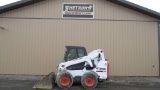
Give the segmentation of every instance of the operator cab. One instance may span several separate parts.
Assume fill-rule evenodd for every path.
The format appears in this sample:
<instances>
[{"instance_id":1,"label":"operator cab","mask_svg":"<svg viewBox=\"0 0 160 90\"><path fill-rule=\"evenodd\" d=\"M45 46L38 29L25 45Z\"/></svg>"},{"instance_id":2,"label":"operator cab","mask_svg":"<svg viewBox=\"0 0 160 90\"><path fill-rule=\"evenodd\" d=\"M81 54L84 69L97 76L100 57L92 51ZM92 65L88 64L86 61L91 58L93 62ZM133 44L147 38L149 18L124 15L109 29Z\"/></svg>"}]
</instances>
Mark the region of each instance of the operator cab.
<instances>
[{"instance_id":1,"label":"operator cab","mask_svg":"<svg viewBox=\"0 0 160 90\"><path fill-rule=\"evenodd\" d=\"M64 58L65 62L79 58L86 56L87 56L87 52L85 47L77 46L66 46L66 51L64 56L66 56Z\"/></svg>"}]
</instances>

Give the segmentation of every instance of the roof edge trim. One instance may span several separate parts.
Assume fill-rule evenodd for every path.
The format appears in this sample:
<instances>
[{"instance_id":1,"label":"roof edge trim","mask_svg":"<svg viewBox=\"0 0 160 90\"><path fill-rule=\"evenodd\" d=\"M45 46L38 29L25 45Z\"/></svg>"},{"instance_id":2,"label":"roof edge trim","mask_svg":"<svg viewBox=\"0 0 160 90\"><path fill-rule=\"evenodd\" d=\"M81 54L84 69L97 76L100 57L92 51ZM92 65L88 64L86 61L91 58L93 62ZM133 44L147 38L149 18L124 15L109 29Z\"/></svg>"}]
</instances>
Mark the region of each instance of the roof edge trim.
<instances>
[{"instance_id":1,"label":"roof edge trim","mask_svg":"<svg viewBox=\"0 0 160 90\"><path fill-rule=\"evenodd\" d=\"M9 11L20 8L25 6L39 2L43 1L45 0L20 0L22 1L18 1L7 5L3 6L0 7L0 14L5 12Z\"/></svg>"},{"instance_id":2,"label":"roof edge trim","mask_svg":"<svg viewBox=\"0 0 160 90\"><path fill-rule=\"evenodd\" d=\"M139 5L133 3L125 0L106 0L112 2L125 7L139 12L147 15L153 17L157 19L160 19L160 13L157 12L152 10Z\"/></svg>"}]
</instances>

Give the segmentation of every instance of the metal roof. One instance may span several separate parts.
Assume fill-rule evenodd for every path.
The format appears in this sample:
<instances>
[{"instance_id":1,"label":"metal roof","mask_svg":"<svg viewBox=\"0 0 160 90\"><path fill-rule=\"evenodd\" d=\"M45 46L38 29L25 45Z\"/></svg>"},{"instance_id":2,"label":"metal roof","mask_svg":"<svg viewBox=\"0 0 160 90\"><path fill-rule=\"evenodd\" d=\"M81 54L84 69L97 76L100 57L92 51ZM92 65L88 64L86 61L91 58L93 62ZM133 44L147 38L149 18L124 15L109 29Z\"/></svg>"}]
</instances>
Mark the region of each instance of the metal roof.
<instances>
[{"instance_id":1,"label":"metal roof","mask_svg":"<svg viewBox=\"0 0 160 90\"><path fill-rule=\"evenodd\" d=\"M160 19L160 13L157 12L141 6L127 1L125 0L106 0L111 2L114 3L115 3L119 5L123 6L127 8L130 8L131 9L147 15L155 18ZM43 1L45 0L23 0L13 3L0 7L0 14L5 12L13 10L19 8L32 4Z\"/></svg>"}]
</instances>

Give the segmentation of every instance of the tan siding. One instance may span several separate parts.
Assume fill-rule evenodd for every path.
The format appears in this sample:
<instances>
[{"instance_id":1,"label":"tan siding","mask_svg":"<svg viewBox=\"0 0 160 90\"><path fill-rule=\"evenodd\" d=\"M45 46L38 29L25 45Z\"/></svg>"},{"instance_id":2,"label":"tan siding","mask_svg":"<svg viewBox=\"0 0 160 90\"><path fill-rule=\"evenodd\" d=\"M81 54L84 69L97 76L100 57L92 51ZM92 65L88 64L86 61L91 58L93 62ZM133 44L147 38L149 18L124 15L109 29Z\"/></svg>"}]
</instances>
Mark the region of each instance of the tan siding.
<instances>
[{"instance_id":1,"label":"tan siding","mask_svg":"<svg viewBox=\"0 0 160 90\"><path fill-rule=\"evenodd\" d=\"M83 20L84 21L72 20L7 20L3 22L9 23L3 27L8 27L7 30L1 31L0 39L2 43L1 42L1 47L2 51L0 56L3 63L1 63L2 67L1 70L3 74L14 74L12 73L21 74L45 74L56 70L56 66L59 62L63 60L65 48L65 45L72 45L85 46L89 52L90 51L95 49L102 48L105 52L105 54L111 63L111 75L135 75L142 76L140 75L154 76L158 76L158 55L157 32L157 28L153 28L158 24L151 22L145 22L147 23L141 22L107 22ZM152 67L153 63L155 66L154 70ZM71 25L73 27L67 27ZM142 26L145 28L140 28Z\"/></svg>"},{"instance_id":2,"label":"tan siding","mask_svg":"<svg viewBox=\"0 0 160 90\"><path fill-rule=\"evenodd\" d=\"M111 63L111 75L118 76L159 76L158 39L158 29L157 22L153 22L115 21L91 20L66 20L58 19L62 17L61 12L62 3L95 3L95 19L112 19L135 20L157 20L150 17L134 11L115 4L109 2L104 0L47 0L42 2L25 7L2 14L3 16L12 17L33 17L54 18L58 18L49 20L43 19L38 20L32 19L0 19L0 26L6 27L6 30L0 30L0 74L25 74L42 75L47 74L52 71L57 71L56 67L58 63L62 61L64 57L65 47L66 45L70 45L85 46L88 52L100 48L104 50L106 58L108 58ZM155 65L155 68L152 66Z\"/></svg>"}]
</instances>

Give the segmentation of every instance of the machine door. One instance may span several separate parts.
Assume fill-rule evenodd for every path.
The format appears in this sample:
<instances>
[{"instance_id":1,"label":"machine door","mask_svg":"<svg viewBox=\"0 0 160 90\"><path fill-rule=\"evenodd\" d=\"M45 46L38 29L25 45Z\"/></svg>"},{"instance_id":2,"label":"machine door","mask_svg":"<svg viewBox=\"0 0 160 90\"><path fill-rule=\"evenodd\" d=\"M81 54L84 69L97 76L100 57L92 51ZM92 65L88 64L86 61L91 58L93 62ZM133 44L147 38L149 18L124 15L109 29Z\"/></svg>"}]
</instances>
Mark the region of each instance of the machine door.
<instances>
[{"instance_id":1,"label":"machine door","mask_svg":"<svg viewBox=\"0 0 160 90\"><path fill-rule=\"evenodd\" d=\"M66 63L66 61L68 61L82 57L87 56L87 52L85 48L84 47L74 46L66 46L66 50L64 59Z\"/></svg>"}]
</instances>

